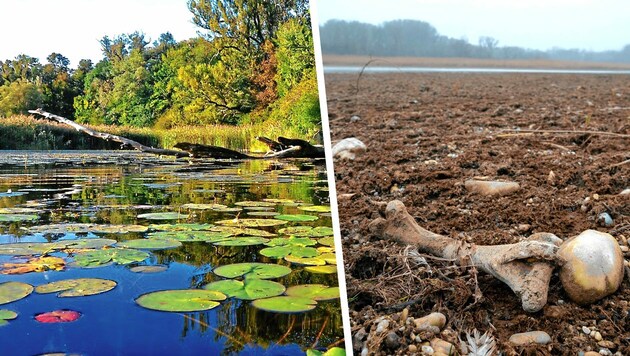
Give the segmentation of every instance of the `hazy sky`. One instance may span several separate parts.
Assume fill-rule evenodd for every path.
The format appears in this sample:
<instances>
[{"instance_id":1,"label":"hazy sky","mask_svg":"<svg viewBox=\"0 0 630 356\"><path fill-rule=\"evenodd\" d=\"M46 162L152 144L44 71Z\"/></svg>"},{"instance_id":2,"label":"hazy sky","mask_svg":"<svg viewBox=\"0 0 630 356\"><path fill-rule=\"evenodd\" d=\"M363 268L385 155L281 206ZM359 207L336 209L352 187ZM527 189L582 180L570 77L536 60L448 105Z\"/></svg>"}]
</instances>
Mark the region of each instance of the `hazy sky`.
<instances>
[{"instance_id":1,"label":"hazy sky","mask_svg":"<svg viewBox=\"0 0 630 356\"><path fill-rule=\"evenodd\" d=\"M46 57L53 52L60 53L71 60L70 67L76 67L80 59L91 59L95 63L102 58L99 40L106 35L113 37L124 33L143 32L146 38L152 41L157 40L161 33L171 32L177 41L195 37L198 29L192 22L192 15L187 9L187 0L12 0L0 0L0 7L2 14L0 21L0 60L12 59L19 54L25 54L39 58L41 63L46 63Z\"/></svg>"},{"instance_id":2,"label":"hazy sky","mask_svg":"<svg viewBox=\"0 0 630 356\"><path fill-rule=\"evenodd\" d=\"M331 19L353 20L376 24L395 19L415 19L428 22L434 26L440 34L459 39L464 37L473 44L477 44L480 36L490 36L499 40L499 46L516 46L546 50L555 46L565 48L576 48L599 51L612 49L617 50L630 43L630 1L626 0L389 0L317 0L319 20L322 24Z\"/></svg>"}]
</instances>

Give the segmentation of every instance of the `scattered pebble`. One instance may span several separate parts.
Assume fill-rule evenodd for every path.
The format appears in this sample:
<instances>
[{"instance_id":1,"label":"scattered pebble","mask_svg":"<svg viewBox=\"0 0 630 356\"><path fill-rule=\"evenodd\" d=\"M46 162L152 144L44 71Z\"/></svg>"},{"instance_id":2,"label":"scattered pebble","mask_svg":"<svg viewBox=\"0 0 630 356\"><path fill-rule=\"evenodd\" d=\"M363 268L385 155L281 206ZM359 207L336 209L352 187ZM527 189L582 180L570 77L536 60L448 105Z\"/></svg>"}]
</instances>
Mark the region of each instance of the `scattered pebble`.
<instances>
[{"instance_id":1,"label":"scattered pebble","mask_svg":"<svg viewBox=\"0 0 630 356\"><path fill-rule=\"evenodd\" d=\"M456 349L454 345L449 342L446 341L439 338L435 338L431 340L430 339L430 344L436 354L439 353L443 353L447 355L450 355L454 353Z\"/></svg>"},{"instance_id":2,"label":"scattered pebble","mask_svg":"<svg viewBox=\"0 0 630 356\"><path fill-rule=\"evenodd\" d=\"M341 159L346 159L353 160L356 158L356 154L364 152L368 149L365 144L356 138L347 138L342 140L336 144L332 148L332 153L334 157Z\"/></svg>"},{"instance_id":3,"label":"scattered pebble","mask_svg":"<svg viewBox=\"0 0 630 356\"><path fill-rule=\"evenodd\" d=\"M597 220L600 226L609 227L613 225L613 220L609 213L605 212L598 214Z\"/></svg>"},{"instance_id":4,"label":"scattered pebble","mask_svg":"<svg viewBox=\"0 0 630 356\"><path fill-rule=\"evenodd\" d=\"M584 326L582 326L582 330L586 335L590 335L591 331L588 327Z\"/></svg>"},{"instance_id":5,"label":"scattered pebble","mask_svg":"<svg viewBox=\"0 0 630 356\"><path fill-rule=\"evenodd\" d=\"M427 345L423 345L421 349L423 353L430 355L432 355L434 354L434 350L431 346Z\"/></svg>"},{"instance_id":6,"label":"scattered pebble","mask_svg":"<svg viewBox=\"0 0 630 356\"><path fill-rule=\"evenodd\" d=\"M417 351L417 346L412 344L408 346L408 351L411 353L416 353Z\"/></svg>"},{"instance_id":7,"label":"scattered pebble","mask_svg":"<svg viewBox=\"0 0 630 356\"><path fill-rule=\"evenodd\" d=\"M599 341L603 341L601 340L603 339L601 333L596 331L593 336L595 340Z\"/></svg>"},{"instance_id":8,"label":"scattered pebble","mask_svg":"<svg viewBox=\"0 0 630 356\"><path fill-rule=\"evenodd\" d=\"M623 191L621 191L619 195L630 195L630 188L628 188L624 189Z\"/></svg>"},{"instance_id":9,"label":"scattered pebble","mask_svg":"<svg viewBox=\"0 0 630 356\"><path fill-rule=\"evenodd\" d=\"M520 186L518 183L514 182L487 181L477 180L467 180L464 184L466 189L471 192L483 195L489 195L502 196L510 194L519 190Z\"/></svg>"},{"instance_id":10,"label":"scattered pebble","mask_svg":"<svg viewBox=\"0 0 630 356\"><path fill-rule=\"evenodd\" d=\"M366 328L361 328L354 334L353 339L353 344L356 350L358 351L360 348L362 342L366 337L368 335L365 329Z\"/></svg>"},{"instance_id":11,"label":"scattered pebble","mask_svg":"<svg viewBox=\"0 0 630 356\"><path fill-rule=\"evenodd\" d=\"M602 347L609 349L614 349L618 346L613 342L604 340L600 340L598 343L599 346Z\"/></svg>"},{"instance_id":12,"label":"scattered pebble","mask_svg":"<svg viewBox=\"0 0 630 356\"><path fill-rule=\"evenodd\" d=\"M350 118L350 122L356 122L361 120L361 118L359 116L355 115L354 115Z\"/></svg>"},{"instance_id":13,"label":"scattered pebble","mask_svg":"<svg viewBox=\"0 0 630 356\"><path fill-rule=\"evenodd\" d=\"M389 326L389 321L386 319L384 319L379 322L376 329L376 333L381 333L387 330Z\"/></svg>"},{"instance_id":14,"label":"scattered pebble","mask_svg":"<svg viewBox=\"0 0 630 356\"><path fill-rule=\"evenodd\" d=\"M390 332L387 336L385 340L385 343L388 348L393 349L397 349L400 345L400 336L399 336L394 332Z\"/></svg>"},{"instance_id":15,"label":"scattered pebble","mask_svg":"<svg viewBox=\"0 0 630 356\"><path fill-rule=\"evenodd\" d=\"M548 183L552 185L555 185L556 174L552 171L550 171L548 176L547 179Z\"/></svg>"},{"instance_id":16,"label":"scattered pebble","mask_svg":"<svg viewBox=\"0 0 630 356\"><path fill-rule=\"evenodd\" d=\"M522 232L526 232L530 230L531 229L531 225L527 224L519 224L517 228L518 231Z\"/></svg>"},{"instance_id":17,"label":"scattered pebble","mask_svg":"<svg viewBox=\"0 0 630 356\"><path fill-rule=\"evenodd\" d=\"M548 344L551 340L550 335L543 331L532 331L528 332L514 334L509 338L509 342L519 346L535 343L540 344Z\"/></svg>"},{"instance_id":18,"label":"scattered pebble","mask_svg":"<svg viewBox=\"0 0 630 356\"><path fill-rule=\"evenodd\" d=\"M593 351L589 351L585 353L584 352L584 356L599 356L601 355L597 352Z\"/></svg>"},{"instance_id":19,"label":"scattered pebble","mask_svg":"<svg viewBox=\"0 0 630 356\"><path fill-rule=\"evenodd\" d=\"M404 308L400 315L400 320L405 321L406 321L409 313L409 309L408 308Z\"/></svg>"},{"instance_id":20,"label":"scattered pebble","mask_svg":"<svg viewBox=\"0 0 630 356\"><path fill-rule=\"evenodd\" d=\"M446 322L446 318L444 314L436 312L423 317L415 319L414 322L417 328L426 328L426 326L432 326L436 327L440 330L445 326Z\"/></svg>"}]
</instances>

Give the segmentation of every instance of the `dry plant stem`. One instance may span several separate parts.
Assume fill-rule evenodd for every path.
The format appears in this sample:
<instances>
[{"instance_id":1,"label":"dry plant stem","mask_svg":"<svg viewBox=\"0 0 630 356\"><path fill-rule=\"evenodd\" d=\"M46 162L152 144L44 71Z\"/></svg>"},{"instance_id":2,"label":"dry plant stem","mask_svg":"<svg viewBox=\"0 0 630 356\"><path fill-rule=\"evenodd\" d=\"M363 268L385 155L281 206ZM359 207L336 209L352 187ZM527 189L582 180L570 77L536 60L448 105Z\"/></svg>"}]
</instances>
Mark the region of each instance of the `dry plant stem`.
<instances>
[{"instance_id":1,"label":"dry plant stem","mask_svg":"<svg viewBox=\"0 0 630 356\"><path fill-rule=\"evenodd\" d=\"M517 132L525 134L533 134L537 133L546 134L588 134L605 136L609 136L621 138L626 138L626 139L630 138L630 134L622 134L613 132L599 131L577 130L539 130L517 129L504 129L498 132Z\"/></svg>"},{"instance_id":2,"label":"dry plant stem","mask_svg":"<svg viewBox=\"0 0 630 356\"><path fill-rule=\"evenodd\" d=\"M444 258L454 260L460 264L470 263L497 278L507 284L521 300L524 311L532 312L538 311L546 304L550 278L554 266L548 261L555 261L557 250L561 240L553 234L545 233L534 234L527 240L514 244L490 246L479 246L470 244L431 232L419 226L408 212L402 202L396 200L389 203L385 211L386 219L378 218L370 224L370 230L378 236L404 244L412 245L425 252Z\"/></svg>"},{"instance_id":3,"label":"dry plant stem","mask_svg":"<svg viewBox=\"0 0 630 356\"><path fill-rule=\"evenodd\" d=\"M70 126L78 131L83 132L91 136L99 138L108 141L114 141L130 146L139 151L160 155L166 155L180 157L188 156L187 152L176 150L160 149L146 146L136 141L123 137L106 133L96 131L76 123L73 121L60 116L49 113L41 109L37 109L35 110L29 110L29 113L43 116L44 117Z\"/></svg>"}]
</instances>

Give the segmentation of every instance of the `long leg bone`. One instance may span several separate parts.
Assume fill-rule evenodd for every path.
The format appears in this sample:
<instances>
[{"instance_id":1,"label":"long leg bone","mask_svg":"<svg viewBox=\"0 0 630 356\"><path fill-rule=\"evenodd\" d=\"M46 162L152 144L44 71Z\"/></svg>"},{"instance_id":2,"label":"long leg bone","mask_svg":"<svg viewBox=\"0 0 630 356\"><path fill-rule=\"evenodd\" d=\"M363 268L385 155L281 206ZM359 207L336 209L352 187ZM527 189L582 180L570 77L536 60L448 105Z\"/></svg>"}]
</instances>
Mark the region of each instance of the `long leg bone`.
<instances>
[{"instance_id":1,"label":"long leg bone","mask_svg":"<svg viewBox=\"0 0 630 356\"><path fill-rule=\"evenodd\" d=\"M468 261L507 284L521 300L523 309L529 312L535 312L541 310L546 303L549 283L554 265L548 262L556 259L556 253L562 240L550 233L540 233L532 235L528 240L514 244L490 246L485 246L470 244L431 232L419 226L408 212L402 202L395 200L386 205L385 219L379 218L370 224L371 232L383 238L396 241L403 244L412 245L428 253L441 257L455 260L462 264Z\"/></svg>"}]
</instances>

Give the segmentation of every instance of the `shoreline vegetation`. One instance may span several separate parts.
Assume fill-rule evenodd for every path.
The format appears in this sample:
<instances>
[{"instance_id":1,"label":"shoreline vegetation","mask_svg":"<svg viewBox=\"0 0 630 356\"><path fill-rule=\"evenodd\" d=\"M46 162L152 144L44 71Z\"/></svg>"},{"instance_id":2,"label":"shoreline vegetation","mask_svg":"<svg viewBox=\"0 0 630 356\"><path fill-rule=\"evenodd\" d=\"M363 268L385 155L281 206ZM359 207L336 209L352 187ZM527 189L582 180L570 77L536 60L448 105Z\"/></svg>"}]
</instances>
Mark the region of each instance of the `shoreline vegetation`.
<instances>
[{"instance_id":1,"label":"shoreline vegetation","mask_svg":"<svg viewBox=\"0 0 630 356\"><path fill-rule=\"evenodd\" d=\"M200 29L198 37L177 42L167 31L153 41L140 32L100 38L103 57L97 64L85 59L71 67L68 59L59 53L51 53L43 64L36 58L22 54L13 59L0 60L0 149L84 149L114 146L97 143L80 133L26 116L28 110L40 109L69 119L83 125L89 125L101 131L131 138L148 146L169 149L179 142L219 146L231 149L255 152L266 150L266 146L256 140L256 135L274 139L280 136L299 138L321 144L321 119L310 14L307 1L258 1L226 2L219 6L209 0L187 0L187 6L192 20Z\"/></svg>"}]
</instances>

